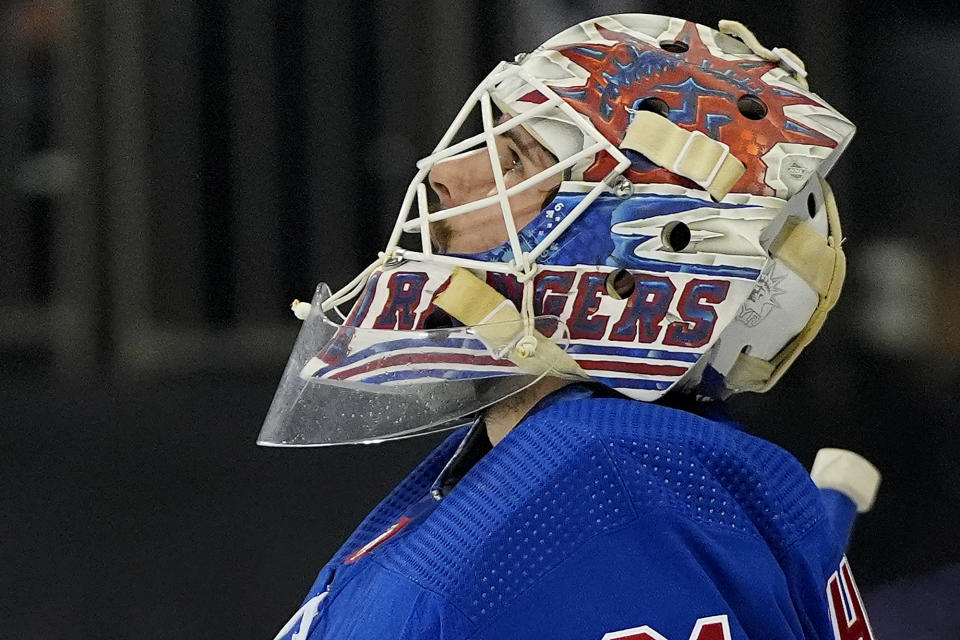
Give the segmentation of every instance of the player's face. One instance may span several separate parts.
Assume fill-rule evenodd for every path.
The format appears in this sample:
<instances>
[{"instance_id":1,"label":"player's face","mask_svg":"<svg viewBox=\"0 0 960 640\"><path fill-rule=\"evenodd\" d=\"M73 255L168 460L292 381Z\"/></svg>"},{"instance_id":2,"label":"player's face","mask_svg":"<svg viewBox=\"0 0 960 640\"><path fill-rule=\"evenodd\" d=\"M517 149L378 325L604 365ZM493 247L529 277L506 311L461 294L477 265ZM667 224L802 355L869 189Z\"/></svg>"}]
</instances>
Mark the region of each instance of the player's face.
<instances>
[{"instance_id":1,"label":"player's face","mask_svg":"<svg viewBox=\"0 0 960 640\"><path fill-rule=\"evenodd\" d=\"M438 196L441 210L469 203L498 193L488 150L484 147L452 158L433 167L429 174L429 184ZM438 249L445 253L462 254L477 253L497 247L507 241L508 237L500 205L496 204L475 211L436 222L431 225L431 232ZM555 164L557 160L520 125L497 137L496 142L500 166L503 173L505 188L509 188ZM521 229L534 219L543 207L553 196L560 182L560 175L555 175L512 196L509 201L513 219L517 229Z\"/></svg>"}]
</instances>

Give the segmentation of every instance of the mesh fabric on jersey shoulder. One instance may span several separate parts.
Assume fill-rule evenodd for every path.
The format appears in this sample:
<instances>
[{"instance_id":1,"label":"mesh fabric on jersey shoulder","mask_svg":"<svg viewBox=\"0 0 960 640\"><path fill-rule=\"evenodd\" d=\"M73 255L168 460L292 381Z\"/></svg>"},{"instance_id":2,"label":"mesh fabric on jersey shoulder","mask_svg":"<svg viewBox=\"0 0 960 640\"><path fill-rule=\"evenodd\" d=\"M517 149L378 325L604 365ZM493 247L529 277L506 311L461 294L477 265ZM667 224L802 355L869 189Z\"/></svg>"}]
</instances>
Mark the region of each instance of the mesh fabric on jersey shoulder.
<instances>
[{"instance_id":1,"label":"mesh fabric on jersey shoulder","mask_svg":"<svg viewBox=\"0 0 960 640\"><path fill-rule=\"evenodd\" d=\"M615 468L599 441L574 421L552 407L526 419L468 472L437 508L414 532L373 552L371 560L444 597L475 625L490 620L507 607L511 601L595 536L634 519L626 493ZM559 403L558 408L573 402Z\"/></svg>"},{"instance_id":2,"label":"mesh fabric on jersey shoulder","mask_svg":"<svg viewBox=\"0 0 960 640\"><path fill-rule=\"evenodd\" d=\"M424 497L468 431L469 427L465 427L454 432L406 477L361 523L342 546L330 562L328 566L337 566L349 555L381 534L398 520L411 505Z\"/></svg>"},{"instance_id":3,"label":"mesh fabric on jersey shoulder","mask_svg":"<svg viewBox=\"0 0 960 640\"><path fill-rule=\"evenodd\" d=\"M820 497L807 472L796 459L780 447L724 424L710 421L689 413L654 405L629 401L600 399L588 404L582 403L569 409L578 411L583 423L597 425L596 433L615 461L638 511L664 507L683 514L707 526L718 527L761 538L778 558L825 516Z\"/></svg>"}]
</instances>

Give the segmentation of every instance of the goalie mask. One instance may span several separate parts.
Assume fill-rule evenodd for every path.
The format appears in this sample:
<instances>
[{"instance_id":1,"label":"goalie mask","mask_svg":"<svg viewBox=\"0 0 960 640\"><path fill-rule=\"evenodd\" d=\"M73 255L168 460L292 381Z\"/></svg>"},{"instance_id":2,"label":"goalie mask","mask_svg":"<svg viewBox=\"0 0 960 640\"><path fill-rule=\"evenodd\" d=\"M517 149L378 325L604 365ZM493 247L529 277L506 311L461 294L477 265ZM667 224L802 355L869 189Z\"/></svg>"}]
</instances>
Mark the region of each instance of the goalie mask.
<instances>
[{"instance_id":1,"label":"goalie mask","mask_svg":"<svg viewBox=\"0 0 960 640\"><path fill-rule=\"evenodd\" d=\"M294 304L304 324L259 438L261 444L298 446L380 441L448 428L546 376L599 382L630 398L653 402L672 390L717 399L742 390L768 390L816 334L836 300L845 274L837 211L824 178L854 134L853 125L808 88L803 63L788 50L766 48L740 23L722 21L719 31L678 19L634 14L594 18L562 32L531 53L500 64L474 91L430 156L419 161L388 244L374 263L334 295L321 284L311 304Z\"/></svg>"}]
</instances>

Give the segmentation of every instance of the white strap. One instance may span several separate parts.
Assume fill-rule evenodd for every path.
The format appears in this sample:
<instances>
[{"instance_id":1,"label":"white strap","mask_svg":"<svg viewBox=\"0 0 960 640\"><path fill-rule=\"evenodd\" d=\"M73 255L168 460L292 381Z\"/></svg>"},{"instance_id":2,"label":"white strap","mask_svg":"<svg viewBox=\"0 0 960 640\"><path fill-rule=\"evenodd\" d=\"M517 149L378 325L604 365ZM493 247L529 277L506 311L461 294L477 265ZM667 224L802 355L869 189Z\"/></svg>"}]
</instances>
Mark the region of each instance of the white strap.
<instances>
[{"instance_id":1,"label":"white strap","mask_svg":"<svg viewBox=\"0 0 960 640\"><path fill-rule=\"evenodd\" d=\"M810 225L791 217L787 219L782 230L771 246L771 254L785 264L796 273L822 297L828 296L838 263L844 259L842 251L838 246L833 246Z\"/></svg>"},{"instance_id":2,"label":"white strap","mask_svg":"<svg viewBox=\"0 0 960 640\"><path fill-rule=\"evenodd\" d=\"M739 38L754 54L768 61L777 62L790 71L796 80L805 90L809 88L806 80L807 74L803 60L789 50L784 48L776 47L769 49L763 46L749 28L739 22L730 20L720 20L718 26L719 32Z\"/></svg>"},{"instance_id":3,"label":"white strap","mask_svg":"<svg viewBox=\"0 0 960 640\"><path fill-rule=\"evenodd\" d=\"M830 448L823 448L818 451L810 474L811 478L818 488L836 490L847 496L856 506L859 513L868 512L873 506L881 479L881 474L875 466L863 457L849 450Z\"/></svg>"},{"instance_id":4,"label":"white strap","mask_svg":"<svg viewBox=\"0 0 960 640\"><path fill-rule=\"evenodd\" d=\"M632 150L642 154L652 162L678 175L688 178L707 190L716 201L722 200L746 171L744 164L730 153L729 146L698 131L689 131L658 114L648 111L636 111L619 148Z\"/></svg>"}]
</instances>

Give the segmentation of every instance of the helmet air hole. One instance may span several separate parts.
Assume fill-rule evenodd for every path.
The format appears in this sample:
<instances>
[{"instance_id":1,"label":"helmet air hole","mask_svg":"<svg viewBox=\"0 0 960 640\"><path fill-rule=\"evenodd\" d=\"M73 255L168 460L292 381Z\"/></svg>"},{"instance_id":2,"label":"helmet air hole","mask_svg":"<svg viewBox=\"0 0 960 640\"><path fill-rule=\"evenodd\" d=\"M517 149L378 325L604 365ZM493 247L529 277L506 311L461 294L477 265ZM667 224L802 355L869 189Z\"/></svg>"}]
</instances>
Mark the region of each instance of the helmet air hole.
<instances>
[{"instance_id":1,"label":"helmet air hole","mask_svg":"<svg viewBox=\"0 0 960 640\"><path fill-rule=\"evenodd\" d=\"M659 43L660 48L671 53L683 53L689 50L689 45L681 41L675 41L667 40Z\"/></svg>"},{"instance_id":2,"label":"helmet air hole","mask_svg":"<svg viewBox=\"0 0 960 640\"><path fill-rule=\"evenodd\" d=\"M764 102L754 95L750 94L745 94L738 99L737 104L740 113L745 117L752 120L759 120L763 118L767 115L768 110Z\"/></svg>"},{"instance_id":3,"label":"helmet air hole","mask_svg":"<svg viewBox=\"0 0 960 640\"><path fill-rule=\"evenodd\" d=\"M648 97L641 101L638 106L638 110L649 111L665 117L667 117L670 111L669 105L662 99L655 97Z\"/></svg>"},{"instance_id":4,"label":"helmet air hole","mask_svg":"<svg viewBox=\"0 0 960 640\"><path fill-rule=\"evenodd\" d=\"M622 300L630 297L633 293L635 289L635 281L633 275L625 269L618 269L608 274L605 283L607 293L615 299Z\"/></svg>"},{"instance_id":5,"label":"helmet air hole","mask_svg":"<svg viewBox=\"0 0 960 640\"><path fill-rule=\"evenodd\" d=\"M816 200L813 193L809 193L807 200L807 205L808 213L811 218L815 218L817 211L817 205Z\"/></svg>"},{"instance_id":6,"label":"helmet air hole","mask_svg":"<svg viewBox=\"0 0 960 640\"><path fill-rule=\"evenodd\" d=\"M661 243L667 250L676 252L683 251L689 244L691 240L691 233L689 227L684 223L680 221L674 221L664 226L661 235Z\"/></svg>"},{"instance_id":7,"label":"helmet air hole","mask_svg":"<svg viewBox=\"0 0 960 640\"><path fill-rule=\"evenodd\" d=\"M453 328L453 321L450 315L441 309L437 308L436 307L424 321L423 328L426 330L449 328Z\"/></svg>"}]
</instances>

